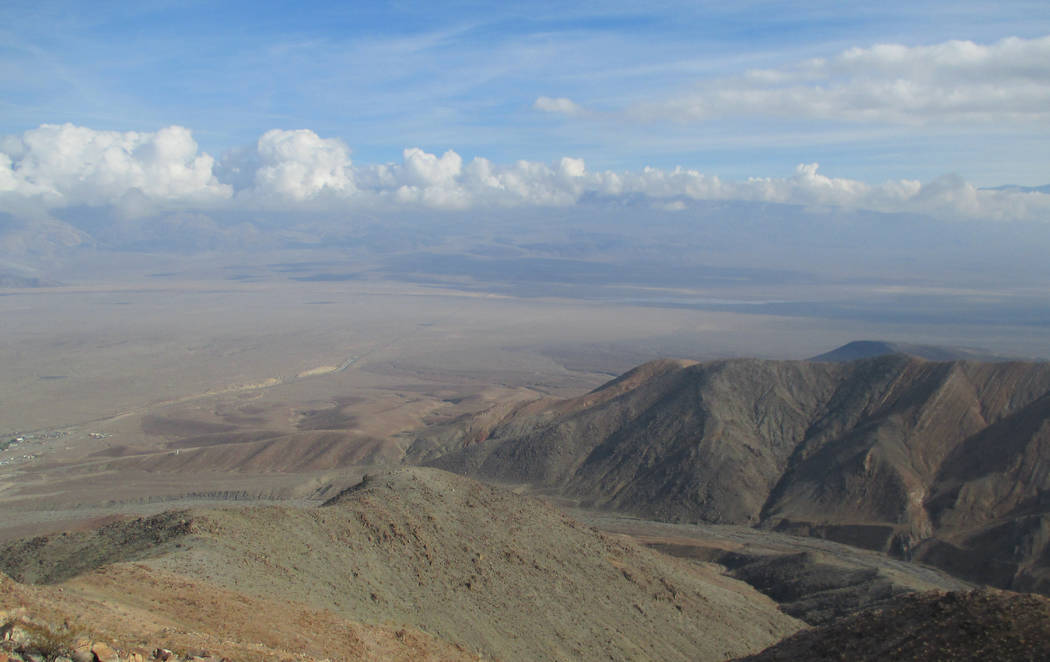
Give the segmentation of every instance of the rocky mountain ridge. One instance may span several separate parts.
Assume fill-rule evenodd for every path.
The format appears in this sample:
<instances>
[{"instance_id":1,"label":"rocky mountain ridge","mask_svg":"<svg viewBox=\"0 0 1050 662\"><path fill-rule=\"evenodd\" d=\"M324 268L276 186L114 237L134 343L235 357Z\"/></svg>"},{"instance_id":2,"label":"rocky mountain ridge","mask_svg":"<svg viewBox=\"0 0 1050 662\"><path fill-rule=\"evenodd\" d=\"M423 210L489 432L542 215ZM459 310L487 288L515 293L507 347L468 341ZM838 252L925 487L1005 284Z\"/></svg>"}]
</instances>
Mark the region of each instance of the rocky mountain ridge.
<instances>
[{"instance_id":1,"label":"rocky mountain ridge","mask_svg":"<svg viewBox=\"0 0 1050 662\"><path fill-rule=\"evenodd\" d=\"M384 633L401 629L439 659L449 650L503 660L610 659L623 660L720 660L761 650L803 625L780 611L772 600L741 581L724 576L719 569L665 556L621 537L601 534L540 501L433 469L411 468L365 480L319 507L247 507L177 511L10 543L0 548L0 568L13 579L11 591L57 587L63 597L105 602L111 611L139 614L138 636L163 642L165 621L181 622L185 629L216 633L206 641L167 632L184 649L193 644L236 659L285 659L277 656L244 657L259 640L258 624L267 620L305 624L284 650L301 650L306 659L349 659L368 651L362 642L380 638L383 646L395 646ZM136 642L126 628L110 641ZM195 613L172 613L186 605L197 605ZM408 647L399 656L413 660ZM349 634L335 636L342 626Z\"/></svg>"},{"instance_id":2,"label":"rocky mountain ridge","mask_svg":"<svg viewBox=\"0 0 1050 662\"><path fill-rule=\"evenodd\" d=\"M845 363L745 360L711 362L661 361L646 364L579 398L526 404L495 421L474 417L421 433L408 454L435 466L488 480L526 485L588 505L662 520L743 524L829 538L932 563L965 578L1020 590L1050 591L1050 370L1050 365L1038 363L931 362L899 354Z\"/></svg>"}]
</instances>

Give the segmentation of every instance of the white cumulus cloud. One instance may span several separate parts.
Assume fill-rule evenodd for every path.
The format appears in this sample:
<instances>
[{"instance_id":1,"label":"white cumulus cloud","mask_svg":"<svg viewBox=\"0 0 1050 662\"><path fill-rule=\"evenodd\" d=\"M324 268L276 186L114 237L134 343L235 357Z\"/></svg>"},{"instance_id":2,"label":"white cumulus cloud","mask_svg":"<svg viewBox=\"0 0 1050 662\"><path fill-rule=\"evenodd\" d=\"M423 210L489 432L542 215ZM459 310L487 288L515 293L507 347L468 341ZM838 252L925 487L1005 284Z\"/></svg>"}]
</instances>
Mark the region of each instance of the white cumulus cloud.
<instances>
[{"instance_id":1,"label":"white cumulus cloud","mask_svg":"<svg viewBox=\"0 0 1050 662\"><path fill-rule=\"evenodd\" d=\"M753 178L730 182L694 169L676 168L668 170L648 167L640 171L590 171L582 159L565 157L553 163L522 161L500 166L478 156L466 164L453 150L439 157L417 148L405 149L403 163L357 169L361 190L370 199L417 206L452 209L491 206L571 206L590 195L608 199L635 194L666 202L662 207L683 210L683 200L734 200L894 212L926 213L942 218L982 218L1000 220L1050 220L1050 195L1034 192L980 190L957 176L946 176L925 184L914 180L891 180L877 185L822 174L817 163L800 164L790 176Z\"/></svg>"},{"instance_id":2,"label":"white cumulus cloud","mask_svg":"<svg viewBox=\"0 0 1050 662\"><path fill-rule=\"evenodd\" d=\"M347 195L353 193L354 187L349 149L341 140L330 138L326 139L307 129L291 130L274 129L267 132L258 140L257 149L261 165L255 175L255 192L264 196L272 196L298 202L314 198L322 194Z\"/></svg>"},{"instance_id":3,"label":"white cumulus cloud","mask_svg":"<svg viewBox=\"0 0 1050 662\"><path fill-rule=\"evenodd\" d=\"M230 163L216 164L210 155L200 153L188 129L173 126L151 133L94 131L83 127L46 125L0 141L0 209L16 217L46 216L46 210L71 206L117 207L124 219L147 217L162 208L166 213L220 208L247 211L273 208L310 211L344 211L358 209L464 209L489 207L572 206L591 199L612 200L642 196L652 200L655 207L685 211L690 200L736 200L924 214L944 218L1050 221L1050 195L1037 190L981 190L957 176L945 176L927 183L903 179L876 184L827 175L814 163L802 164L786 176L728 180L690 168L645 168L639 171L589 170L583 159L566 156L549 163L522 160L500 165L478 156L468 161L451 149L438 156L417 147L404 149L401 162L375 165L351 163L349 146L337 138L322 138L310 130L271 130L262 135L251 153L237 149L229 154ZM216 171L230 180L221 182Z\"/></svg>"},{"instance_id":4,"label":"white cumulus cloud","mask_svg":"<svg viewBox=\"0 0 1050 662\"><path fill-rule=\"evenodd\" d=\"M525 205L569 205L575 203L600 174L588 174L582 159L564 157L552 165L522 160L508 166L497 165L482 157L476 157L466 164L458 153L449 150L439 157L417 147L404 150L402 163L359 168L357 174L362 193L371 194L371 199L440 208L454 209L482 205L508 206Z\"/></svg>"},{"instance_id":5,"label":"white cumulus cloud","mask_svg":"<svg viewBox=\"0 0 1050 662\"><path fill-rule=\"evenodd\" d=\"M59 125L43 125L19 135L5 137L0 144L0 193L40 199L53 206L117 204L129 197L160 201L203 202L230 197L232 188L218 181L213 172L215 161L209 154L200 153L189 129L177 126L164 128L154 133L98 131L69 124Z\"/></svg>"}]
</instances>

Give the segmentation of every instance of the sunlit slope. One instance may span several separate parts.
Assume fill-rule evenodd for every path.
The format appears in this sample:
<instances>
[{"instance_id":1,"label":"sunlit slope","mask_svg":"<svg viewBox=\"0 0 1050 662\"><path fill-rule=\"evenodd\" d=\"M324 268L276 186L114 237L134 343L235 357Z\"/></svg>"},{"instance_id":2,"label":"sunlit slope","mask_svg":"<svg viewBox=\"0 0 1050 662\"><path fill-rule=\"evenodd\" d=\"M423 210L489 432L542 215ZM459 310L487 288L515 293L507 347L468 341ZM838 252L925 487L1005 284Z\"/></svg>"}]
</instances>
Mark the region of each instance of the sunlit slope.
<instances>
[{"instance_id":1,"label":"sunlit slope","mask_svg":"<svg viewBox=\"0 0 1050 662\"><path fill-rule=\"evenodd\" d=\"M581 525L541 502L433 469L409 469L376 477L316 508L266 507L176 512L150 519L116 523L96 531L53 536L12 544L0 551L6 571L20 581L65 581L65 586L96 586L105 576L132 568L165 577L177 576L262 598L286 600L364 624L408 627L491 657L506 660L596 659L645 660L719 660L760 650L799 628L800 623L779 611L773 602L745 584L693 563L665 556Z\"/></svg>"}]
</instances>

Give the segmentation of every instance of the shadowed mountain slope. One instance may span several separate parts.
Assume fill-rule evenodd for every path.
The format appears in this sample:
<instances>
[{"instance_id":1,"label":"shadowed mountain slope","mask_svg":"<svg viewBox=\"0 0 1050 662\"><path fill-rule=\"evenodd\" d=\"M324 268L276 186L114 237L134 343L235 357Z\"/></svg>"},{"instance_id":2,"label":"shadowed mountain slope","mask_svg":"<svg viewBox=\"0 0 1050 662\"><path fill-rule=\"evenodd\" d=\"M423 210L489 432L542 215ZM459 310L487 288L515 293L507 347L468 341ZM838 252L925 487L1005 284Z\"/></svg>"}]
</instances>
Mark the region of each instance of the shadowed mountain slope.
<instances>
[{"instance_id":1,"label":"shadowed mountain slope","mask_svg":"<svg viewBox=\"0 0 1050 662\"><path fill-rule=\"evenodd\" d=\"M0 550L1 569L19 581L62 581L66 591L98 591L108 576L135 571L166 578L177 577L258 598L278 599L371 626L405 627L485 656L505 660L595 659L718 660L758 651L798 629L800 623L780 612L769 598L713 569L666 556L584 526L539 501L432 469L414 468L369 479L315 508L262 507L180 511L142 520L118 522L93 531L49 536L9 544ZM130 600L137 600L135 584L126 585Z\"/></svg>"},{"instance_id":2,"label":"shadowed mountain slope","mask_svg":"<svg viewBox=\"0 0 1050 662\"><path fill-rule=\"evenodd\" d=\"M967 593L930 593L901 596L885 607L863 612L822 627L803 631L759 654L745 658L739 662L767 662L805 660L815 662L846 660L861 662L891 660L909 661L948 660L963 662L993 660L1017 662L1037 662L1050 659L1050 600L1040 596L994 591L976 591Z\"/></svg>"},{"instance_id":3,"label":"shadowed mountain slope","mask_svg":"<svg viewBox=\"0 0 1050 662\"><path fill-rule=\"evenodd\" d=\"M487 426L487 437L479 441L464 433L471 423L462 421L422 434L412 449L435 466L492 480L527 484L577 500L582 504L666 520L748 524L823 537L930 561L967 578L1025 590L1050 591L1050 460L1050 364L929 362L898 354L847 363L736 360L697 364L664 361L645 365L583 397L522 408Z\"/></svg>"}]
</instances>

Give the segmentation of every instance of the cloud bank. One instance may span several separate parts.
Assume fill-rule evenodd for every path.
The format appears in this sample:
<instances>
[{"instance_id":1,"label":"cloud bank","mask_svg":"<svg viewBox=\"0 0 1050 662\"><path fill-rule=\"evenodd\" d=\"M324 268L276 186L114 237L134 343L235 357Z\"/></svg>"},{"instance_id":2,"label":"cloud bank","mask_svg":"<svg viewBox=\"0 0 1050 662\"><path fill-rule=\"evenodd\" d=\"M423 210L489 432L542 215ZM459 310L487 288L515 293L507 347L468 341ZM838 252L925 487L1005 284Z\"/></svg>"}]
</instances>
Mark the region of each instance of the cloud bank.
<instances>
[{"instance_id":1,"label":"cloud bank","mask_svg":"<svg viewBox=\"0 0 1050 662\"><path fill-rule=\"evenodd\" d=\"M730 181L689 168L613 172L588 170L583 159L564 157L552 163L524 161L498 165L480 156L466 161L452 149L439 156L414 147L404 150L400 163L358 164L351 162L349 146L338 138L323 138L308 129L266 131L249 151L241 150L226 164L199 150L189 129L173 125L153 133L99 131L67 124L43 126L0 140L0 207L16 215L26 208L115 207L131 218L157 211L302 209L326 211L440 209L460 210L490 207L566 207L597 199L645 198L664 209L685 209L692 200L735 200L895 212L915 212L943 218L1050 221L1050 195L1039 191L978 189L957 176L947 175L933 181L898 180L875 184L824 175L816 163L799 165L789 176ZM249 177L240 169L255 168Z\"/></svg>"},{"instance_id":2,"label":"cloud bank","mask_svg":"<svg viewBox=\"0 0 1050 662\"><path fill-rule=\"evenodd\" d=\"M899 124L1017 122L1046 124L1050 116L1050 36L1033 39L1011 37L988 45L956 40L925 46L882 44L867 48L850 48L831 58L813 59L780 68L753 70L742 75L705 81L677 96L634 106L627 114L640 119L692 122L744 115L802 119Z\"/></svg>"},{"instance_id":3,"label":"cloud bank","mask_svg":"<svg viewBox=\"0 0 1050 662\"><path fill-rule=\"evenodd\" d=\"M210 155L200 153L189 129L173 125L153 133L102 131L66 124L61 126L45 125L16 136L7 136L0 141L0 194L42 199L50 207L112 204L128 194L135 194L156 201L208 202L228 198L233 194L231 187L218 181L213 172L215 161Z\"/></svg>"}]
</instances>

